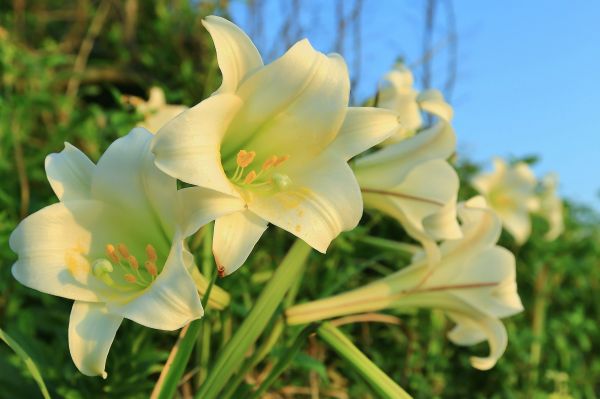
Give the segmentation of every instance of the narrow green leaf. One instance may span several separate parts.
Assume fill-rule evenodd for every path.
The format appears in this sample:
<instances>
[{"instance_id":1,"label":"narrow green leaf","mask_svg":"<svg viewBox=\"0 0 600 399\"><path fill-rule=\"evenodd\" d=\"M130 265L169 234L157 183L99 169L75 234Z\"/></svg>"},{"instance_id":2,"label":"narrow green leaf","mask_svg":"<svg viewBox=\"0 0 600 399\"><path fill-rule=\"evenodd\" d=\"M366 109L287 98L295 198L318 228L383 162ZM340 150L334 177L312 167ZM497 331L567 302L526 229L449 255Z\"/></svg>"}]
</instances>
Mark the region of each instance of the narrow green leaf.
<instances>
[{"instance_id":1,"label":"narrow green leaf","mask_svg":"<svg viewBox=\"0 0 600 399\"><path fill-rule=\"evenodd\" d=\"M36 382L41 392L42 396L46 399L51 399L50 395L40 372L39 369L33 360L20 345L3 330L0 327L0 338L23 360L25 364L32 376Z\"/></svg>"},{"instance_id":2,"label":"narrow green leaf","mask_svg":"<svg viewBox=\"0 0 600 399\"><path fill-rule=\"evenodd\" d=\"M385 398L396 399L400 399L411 398L411 396L399 386L354 345L341 331L329 323L323 323L321 327L317 330L317 335L353 367L371 386L379 395Z\"/></svg>"},{"instance_id":3,"label":"narrow green leaf","mask_svg":"<svg viewBox=\"0 0 600 399\"><path fill-rule=\"evenodd\" d=\"M196 395L196 399L214 399L228 383L234 372L242 365L245 355L252 344L254 344L267 325L272 316L281 303L286 293L298 278L303 270L305 262L312 249L301 240L297 240L290 249L283 261L276 270L272 278L264 289L247 317L228 343L223 349L214 364L206 380Z\"/></svg>"},{"instance_id":4,"label":"narrow green leaf","mask_svg":"<svg viewBox=\"0 0 600 399\"><path fill-rule=\"evenodd\" d=\"M151 399L170 399L174 397L176 390L187 365L203 322L204 318L193 321L183 328L177 341L173 348L157 382L151 394ZM205 308L217 275L215 272L213 277L202 300L202 304Z\"/></svg>"},{"instance_id":5,"label":"narrow green leaf","mask_svg":"<svg viewBox=\"0 0 600 399\"><path fill-rule=\"evenodd\" d=\"M309 335L315 331L318 325L314 324L306 327L300 332L290 347L287 348L274 366L269 375L251 397L251 399L259 399L264 393L276 380L279 377L292 361L298 352L306 342Z\"/></svg>"}]
</instances>

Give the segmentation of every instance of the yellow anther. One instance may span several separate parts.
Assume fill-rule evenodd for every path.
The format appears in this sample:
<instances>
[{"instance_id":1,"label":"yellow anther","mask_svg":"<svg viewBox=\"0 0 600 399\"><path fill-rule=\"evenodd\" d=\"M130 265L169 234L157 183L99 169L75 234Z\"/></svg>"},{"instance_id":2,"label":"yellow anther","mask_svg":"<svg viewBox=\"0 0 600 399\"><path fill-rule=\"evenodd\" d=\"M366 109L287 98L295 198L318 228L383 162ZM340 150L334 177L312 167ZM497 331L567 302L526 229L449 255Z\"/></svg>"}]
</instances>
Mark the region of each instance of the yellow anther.
<instances>
[{"instance_id":1,"label":"yellow anther","mask_svg":"<svg viewBox=\"0 0 600 399\"><path fill-rule=\"evenodd\" d=\"M288 155L283 155L285 156L278 157L276 161L274 162L273 166L276 167L278 166L289 159L291 157Z\"/></svg>"},{"instance_id":2,"label":"yellow anther","mask_svg":"<svg viewBox=\"0 0 600 399\"><path fill-rule=\"evenodd\" d=\"M131 255L130 256L126 258L128 262L131 267L136 270L139 268L139 264L135 256Z\"/></svg>"},{"instance_id":3,"label":"yellow anther","mask_svg":"<svg viewBox=\"0 0 600 399\"><path fill-rule=\"evenodd\" d=\"M278 157L274 155L270 157L263 163L262 168L263 171L270 169L277 161L278 159Z\"/></svg>"},{"instance_id":4,"label":"yellow anther","mask_svg":"<svg viewBox=\"0 0 600 399\"><path fill-rule=\"evenodd\" d=\"M130 283L136 283L137 280L135 276L131 274L126 274L123 276L126 281Z\"/></svg>"},{"instance_id":5,"label":"yellow anther","mask_svg":"<svg viewBox=\"0 0 600 399\"><path fill-rule=\"evenodd\" d=\"M252 163L256 155L256 151L252 151L240 150L237 155L236 161L238 166L242 168L246 167Z\"/></svg>"},{"instance_id":6,"label":"yellow anther","mask_svg":"<svg viewBox=\"0 0 600 399\"><path fill-rule=\"evenodd\" d=\"M244 184L250 184L256 179L257 175L255 171L253 170L249 172L244 180Z\"/></svg>"},{"instance_id":7,"label":"yellow anther","mask_svg":"<svg viewBox=\"0 0 600 399\"><path fill-rule=\"evenodd\" d=\"M106 253L110 260L116 263L120 262L119 261L119 258L116 251L115 247L111 244L107 244L106 247Z\"/></svg>"},{"instance_id":8,"label":"yellow anther","mask_svg":"<svg viewBox=\"0 0 600 399\"><path fill-rule=\"evenodd\" d=\"M156 277L158 273L156 265L151 261L146 261L144 265L146 269L151 276Z\"/></svg>"},{"instance_id":9,"label":"yellow anther","mask_svg":"<svg viewBox=\"0 0 600 399\"><path fill-rule=\"evenodd\" d=\"M126 259L130 256L128 249L125 244L120 243L119 245L118 243L118 250L122 257Z\"/></svg>"},{"instance_id":10,"label":"yellow anther","mask_svg":"<svg viewBox=\"0 0 600 399\"><path fill-rule=\"evenodd\" d=\"M150 244L149 243L146 247L146 252L148 260L148 261L153 262L155 262L157 259L157 255L156 251L152 245Z\"/></svg>"}]
</instances>

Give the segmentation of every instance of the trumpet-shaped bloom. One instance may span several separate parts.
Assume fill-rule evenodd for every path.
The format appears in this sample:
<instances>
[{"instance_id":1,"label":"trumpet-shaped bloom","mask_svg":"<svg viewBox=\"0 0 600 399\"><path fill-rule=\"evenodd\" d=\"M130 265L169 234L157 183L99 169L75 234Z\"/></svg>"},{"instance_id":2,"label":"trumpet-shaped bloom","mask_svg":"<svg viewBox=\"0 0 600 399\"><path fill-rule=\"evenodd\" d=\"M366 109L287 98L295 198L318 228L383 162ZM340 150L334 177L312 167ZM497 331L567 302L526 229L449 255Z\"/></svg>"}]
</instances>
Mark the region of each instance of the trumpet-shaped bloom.
<instances>
[{"instance_id":1,"label":"trumpet-shaped bloom","mask_svg":"<svg viewBox=\"0 0 600 399\"><path fill-rule=\"evenodd\" d=\"M188 107L181 105L177 105L167 104L163 90L159 87L152 87L150 90L148 102L135 97L130 99L138 112L144 116L144 120L138 125L153 133L155 133L170 120L177 116L182 112L188 109Z\"/></svg>"},{"instance_id":2,"label":"trumpet-shaped bloom","mask_svg":"<svg viewBox=\"0 0 600 399\"><path fill-rule=\"evenodd\" d=\"M153 146L157 166L170 175L190 184L213 189L244 200L238 212L216 219L212 252L222 275L229 274L241 266L269 223L284 229L302 239L317 250L324 252L330 243L340 232L354 228L362 215L361 191L347 162L350 158L387 138L399 128L397 115L389 110L373 108L348 108L349 78L345 63L341 57L335 54L327 56L314 50L306 39L296 43L282 57L265 66L260 55L250 39L237 26L222 18L211 16L203 22L213 39L223 80L219 90L210 97L172 120L157 133Z\"/></svg>"},{"instance_id":3,"label":"trumpet-shaped bloom","mask_svg":"<svg viewBox=\"0 0 600 399\"><path fill-rule=\"evenodd\" d=\"M413 88L414 82L413 75L409 69L402 64L398 64L394 69L386 74L383 79L383 83L379 93L378 106L398 112L401 121L404 128L385 142L392 143L401 140L413 134L423 126L423 119L421 115L422 110L438 118L449 123L453 115L453 108L445 101L441 92L435 89L428 89L419 93Z\"/></svg>"},{"instance_id":4,"label":"trumpet-shaped bloom","mask_svg":"<svg viewBox=\"0 0 600 399\"><path fill-rule=\"evenodd\" d=\"M456 172L446 160L455 150L455 135L450 125L441 121L414 136L387 146L380 150L360 158L355 163L354 169L362 191L365 207L379 210L398 220L412 237L420 241L426 250L431 261L435 262L439 257L436 241L440 240L460 238L462 234L456 218L456 203L459 181Z\"/></svg>"},{"instance_id":5,"label":"trumpet-shaped bloom","mask_svg":"<svg viewBox=\"0 0 600 399\"><path fill-rule=\"evenodd\" d=\"M501 229L500 221L493 211L486 207L483 197L476 197L459 206L459 215L462 221L463 239L445 241L440 247L442 255L441 262L432 269L424 260L423 253L417 254L412 264L404 269L364 287L332 297L292 307L286 311L289 324L297 324L350 314L381 310L385 308L423 307L443 310L457 324L449 334L450 340L459 345L471 345L487 340L490 347L490 354L486 357L471 357L471 363L477 369L490 369L502 355L507 345L507 333L500 319L522 312L522 305L518 295L515 277L515 258L509 251L496 245Z\"/></svg>"},{"instance_id":6,"label":"trumpet-shaped bloom","mask_svg":"<svg viewBox=\"0 0 600 399\"><path fill-rule=\"evenodd\" d=\"M539 214L547 220L549 228L545 235L545 238L550 241L554 240L564 231L563 203L557 193L558 177L556 174L549 174L543 178L541 183L542 189L539 199L540 201Z\"/></svg>"},{"instance_id":7,"label":"trumpet-shaped bloom","mask_svg":"<svg viewBox=\"0 0 600 399\"><path fill-rule=\"evenodd\" d=\"M136 128L126 136L115 141L95 165L79 150L67 143L61 153L49 155L46 159L46 170L49 182L61 202L46 207L24 219L10 236L10 246L19 256L12 269L13 276L22 284L42 292L74 300L69 326L69 347L75 365L84 374L106 376L105 365L108 352L121 321L126 318L148 327L166 330L174 330L203 315L199 294L189 272L195 267L192 255L184 247L183 238L200 225L213 219L217 208L224 209L228 200L232 207L237 207L237 199L199 189L176 190L176 181L156 168L149 148L153 135L141 128Z\"/></svg>"},{"instance_id":8,"label":"trumpet-shaped bloom","mask_svg":"<svg viewBox=\"0 0 600 399\"><path fill-rule=\"evenodd\" d=\"M498 213L506 230L513 236L518 244L523 244L528 238L531 232L531 222L529 213L539 208L539 202L535 194L536 179L532 171L526 163L520 162L511 167L501 159L497 157L494 161L494 171L490 173L483 173L473 179L472 183L475 189L486 198L489 206Z\"/></svg>"}]
</instances>

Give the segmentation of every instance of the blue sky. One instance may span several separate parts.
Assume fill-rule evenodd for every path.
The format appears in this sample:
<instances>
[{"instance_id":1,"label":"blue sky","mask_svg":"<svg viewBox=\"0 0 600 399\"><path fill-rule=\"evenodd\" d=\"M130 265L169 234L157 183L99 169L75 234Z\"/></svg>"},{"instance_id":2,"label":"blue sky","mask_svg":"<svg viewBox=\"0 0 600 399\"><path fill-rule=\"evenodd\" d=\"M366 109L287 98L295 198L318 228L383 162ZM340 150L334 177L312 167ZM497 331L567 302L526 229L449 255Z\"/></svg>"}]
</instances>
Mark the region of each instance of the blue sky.
<instances>
[{"instance_id":1,"label":"blue sky","mask_svg":"<svg viewBox=\"0 0 600 399\"><path fill-rule=\"evenodd\" d=\"M560 190L564 196L600 208L600 123L595 120L600 113L600 2L592 1L537 1L474 2L454 1L458 38L458 74L451 101L455 108L454 126L458 136L458 152L472 159L488 165L492 156L512 156L539 155L541 160L534 169L539 176L552 171L558 173L561 179ZM424 1L365 0L361 29L362 53L359 81L354 98L363 99L372 94L380 78L401 55L409 64L418 63L422 53L422 41ZM314 47L324 52L333 51L335 40L335 1L306 0L300 2L305 9L296 15L303 28L302 37L308 37ZM289 1L266 0L262 37L256 37L257 45L263 54L268 54L277 40L279 25L287 14ZM432 67L434 87L441 87L446 79L447 48L442 45L434 57ZM242 2L233 2L233 18L252 36L253 32ZM443 43L446 36L444 1L441 1L433 43ZM349 36L343 52L353 75L355 53ZM422 70L417 66L414 71L418 81Z\"/></svg>"}]
</instances>

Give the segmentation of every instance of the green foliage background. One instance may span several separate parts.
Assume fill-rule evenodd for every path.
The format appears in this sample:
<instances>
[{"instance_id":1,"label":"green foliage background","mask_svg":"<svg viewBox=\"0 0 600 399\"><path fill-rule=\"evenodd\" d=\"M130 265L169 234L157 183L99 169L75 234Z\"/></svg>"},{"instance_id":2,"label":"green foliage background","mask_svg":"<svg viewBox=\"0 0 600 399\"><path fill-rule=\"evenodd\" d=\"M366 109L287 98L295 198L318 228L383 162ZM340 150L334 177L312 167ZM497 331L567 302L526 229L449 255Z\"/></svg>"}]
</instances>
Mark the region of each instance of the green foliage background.
<instances>
[{"instance_id":1,"label":"green foliage background","mask_svg":"<svg viewBox=\"0 0 600 399\"><path fill-rule=\"evenodd\" d=\"M108 380L82 376L71 362L67 342L67 329L71 302L23 287L11 277L10 268L16 257L8 247L8 237L22 217L56 201L46 180L43 166L45 155L62 150L64 140L74 144L96 160L112 140L127 133L141 118L122 100L121 94L144 96L153 84L164 88L169 103L196 104L215 90L220 82L213 46L200 21L202 17L215 12L226 15L225 5L175 1L89 1L67 2L46 0L29 2L0 2L0 326L23 347L39 367L52 396L71 398L110 397L147 398L178 334L149 330L126 320L119 331L107 363ZM458 348L444 338L451 325L439 312L420 311L400 315L401 325L360 323L343 327L357 345L396 381L418 398L453 397L462 398L577 397L593 398L600 393L600 297L600 217L591 210L570 202L566 208L566 232L552 244L542 239L547 225L534 218L534 234L524 247L517 247L509 236L503 236L500 243L516 253L519 289L526 311L505 321L510 335L508 351L493 370L484 373L469 367L469 355L488 351L485 344L472 348ZM374 214L366 214L360 227L337 238L326 257L314 254L298 291L297 302L312 300L361 285L408 264L406 254L363 242L365 236L378 236L393 240L409 240L395 222ZM206 367L245 315L292 241L290 236L271 227L246 266L233 275L217 283L232 293L232 306L222 313L208 311L206 326L188 369L191 377L182 383L180 395L193 390L206 374ZM293 386L302 391L318 383L322 397L373 398L368 386L317 339L313 337L270 392L271 397L292 397ZM0 398L35 398L41 395L24 363L7 345L0 345ZM287 328L268 356L250 373L243 384L251 384L264 367L280 356L290 334ZM463 182L467 182L479 167L461 159L457 164ZM202 268L202 231L191 242ZM468 198L474 191L464 183L460 198ZM81 53L87 39L93 44L88 57ZM97 36L89 27L98 24ZM280 312L271 325L276 327Z\"/></svg>"}]
</instances>

